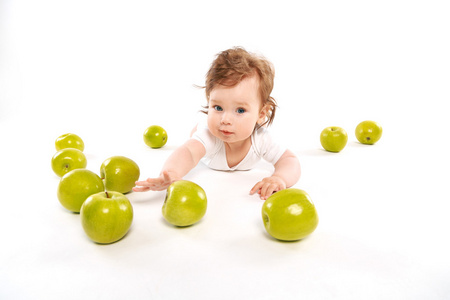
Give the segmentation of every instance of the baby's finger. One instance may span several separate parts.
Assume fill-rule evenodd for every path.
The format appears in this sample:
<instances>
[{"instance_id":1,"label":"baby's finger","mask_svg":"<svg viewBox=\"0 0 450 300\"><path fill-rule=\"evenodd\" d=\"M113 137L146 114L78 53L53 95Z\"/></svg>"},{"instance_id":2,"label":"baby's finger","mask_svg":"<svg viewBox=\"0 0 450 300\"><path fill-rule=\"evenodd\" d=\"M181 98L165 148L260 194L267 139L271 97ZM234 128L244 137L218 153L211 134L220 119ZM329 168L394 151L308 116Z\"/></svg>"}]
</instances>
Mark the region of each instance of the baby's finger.
<instances>
[{"instance_id":1,"label":"baby's finger","mask_svg":"<svg viewBox=\"0 0 450 300\"><path fill-rule=\"evenodd\" d=\"M163 191L167 189L168 187L168 185L158 185L160 186L156 186L151 189L154 191Z\"/></svg>"},{"instance_id":2,"label":"baby's finger","mask_svg":"<svg viewBox=\"0 0 450 300\"><path fill-rule=\"evenodd\" d=\"M145 186L149 183L146 181L136 181L135 184L137 186Z\"/></svg>"},{"instance_id":3,"label":"baby's finger","mask_svg":"<svg viewBox=\"0 0 450 300\"><path fill-rule=\"evenodd\" d=\"M166 189L173 181L168 172L164 172L163 175L163 181L160 183L165 186L166 186Z\"/></svg>"},{"instance_id":4,"label":"baby's finger","mask_svg":"<svg viewBox=\"0 0 450 300\"><path fill-rule=\"evenodd\" d=\"M266 194L268 189L270 185L271 184L267 184L267 183L261 187L260 194L260 198L265 200Z\"/></svg>"},{"instance_id":5,"label":"baby's finger","mask_svg":"<svg viewBox=\"0 0 450 300\"><path fill-rule=\"evenodd\" d=\"M269 197L276 191L277 187L277 185L273 184L269 184L265 186L261 189L261 199L265 200Z\"/></svg>"},{"instance_id":6,"label":"baby's finger","mask_svg":"<svg viewBox=\"0 0 450 300\"><path fill-rule=\"evenodd\" d=\"M163 185L167 184L166 183L163 178L159 177L157 178L151 178L147 179L147 184L146 186L150 187L150 189L154 190L154 188Z\"/></svg>"},{"instance_id":7,"label":"baby's finger","mask_svg":"<svg viewBox=\"0 0 450 300\"><path fill-rule=\"evenodd\" d=\"M135 192L143 192L148 191L151 189L147 187L137 186L138 187L134 187L131 189Z\"/></svg>"},{"instance_id":8,"label":"baby's finger","mask_svg":"<svg viewBox=\"0 0 450 300\"><path fill-rule=\"evenodd\" d=\"M169 173L167 171L163 171L163 178L165 182L170 182L171 180Z\"/></svg>"},{"instance_id":9,"label":"baby's finger","mask_svg":"<svg viewBox=\"0 0 450 300\"><path fill-rule=\"evenodd\" d=\"M259 182L251 189L250 194L251 195L252 195L257 192L260 192L261 188L261 186L264 184L261 182Z\"/></svg>"}]
</instances>

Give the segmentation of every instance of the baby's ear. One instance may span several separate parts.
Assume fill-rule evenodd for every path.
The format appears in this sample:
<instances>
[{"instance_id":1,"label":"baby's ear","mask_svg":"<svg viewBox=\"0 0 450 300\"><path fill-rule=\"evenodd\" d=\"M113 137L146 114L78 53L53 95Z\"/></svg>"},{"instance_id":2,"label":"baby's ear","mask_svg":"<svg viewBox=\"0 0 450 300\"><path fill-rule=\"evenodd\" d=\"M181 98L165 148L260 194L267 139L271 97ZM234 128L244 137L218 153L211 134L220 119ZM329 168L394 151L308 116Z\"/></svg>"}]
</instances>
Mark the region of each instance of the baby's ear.
<instances>
[{"instance_id":1,"label":"baby's ear","mask_svg":"<svg viewBox=\"0 0 450 300\"><path fill-rule=\"evenodd\" d=\"M259 114L259 118L257 123L260 125L264 123L265 122L270 109L270 106L268 105L264 105Z\"/></svg>"}]
</instances>

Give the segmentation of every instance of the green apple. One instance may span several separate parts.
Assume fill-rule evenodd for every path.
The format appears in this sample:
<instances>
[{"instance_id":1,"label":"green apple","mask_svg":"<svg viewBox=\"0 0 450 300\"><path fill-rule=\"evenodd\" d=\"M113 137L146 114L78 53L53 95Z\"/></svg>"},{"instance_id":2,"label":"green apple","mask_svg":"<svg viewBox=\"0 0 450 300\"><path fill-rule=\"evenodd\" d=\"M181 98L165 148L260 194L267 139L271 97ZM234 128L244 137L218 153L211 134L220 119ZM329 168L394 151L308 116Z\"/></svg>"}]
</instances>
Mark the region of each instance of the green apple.
<instances>
[{"instance_id":1,"label":"green apple","mask_svg":"<svg viewBox=\"0 0 450 300\"><path fill-rule=\"evenodd\" d=\"M116 242L126 235L131 226L133 218L133 209L131 203L122 193L109 191L111 192L99 192L88 197L81 207L80 215L83 228L88 237L96 243L105 244Z\"/></svg>"},{"instance_id":2,"label":"green apple","mask_svg":"<svg viewBox=\"0 0 450 300\"><path fill-rule=\"evenodd\" d=\"M318 224L318 215L309 195L303 190L293 188L289 188L272 194L264 203L262 207L262 218L266 231L273 237L279 240L288 241L293 241L302 239L312 233L316 228Z\"/></svg>"},{"instance_id":3,"label":"green apple","mask_svg":"<svg viewBox=\"0 0 450 300\"><path fill-rule=\"evenodd\" d=\"M100 168L100 177L104 180L105 186L106 191L115 191L124 194L130 192L135 185L135 183L139 178L140 174L140 170L138 165L131 159L123 156L114 156L105 160L102 164Z\"/></svg>"},{"instance_id":4,"label":"green apple","mask_svg":"<svg viewBox=\"0 0 450 300\"><path fill-rule=\"evenodd\" d=\"M365 144L371 145L374 144L381 138L382 134L382 128L377 122L371 121L363 121L356 126L355 133L356 137L360 143Z\"/></svg>"},{"instance_id":5,"label":"green apple","mask_svg":"<svg viewBox=\"0 0 450 300\"><path fill-rule=\"evenodd\" d=\"M74 148L79 150L82 151L84 150L84 143L83 141L78 135L70 133L68 133L58 137L55 142L55 147L57 151L68 148Z\"/></svg>"},{"instance_id":6,"label":"green apple","mask_svg":"<svg viewBox=\"0 0 450 300\"><path fill-rule=\"evenodd\" d=\"M79 212L84 201L91 195L105 190L103 182L98 175L87 169L77 169L69 172L62 177L59 183L57 191L57 196L61 204L67 209L73 212Z\"/></svg>"},{"instance_id":7,"label":"green apple","mask_svg":"<svg viewBox=\"0 0 450 300\"><path fill-rule=\"evenodd\" d=\"M324 149L331 152L340 152L346 146L348 138L346 131L342 128L336 126L332 126L326 128L321 132L320 139L321 144Z\"/></svg>"},{"instance_id":8,"label":"green apple","mask_svg":"<svg viewBox=\"0 0 450 300\"><path fill-rule=\"evenodd\" d=\"M167 133L161 126L156 125L152 125L146 129L143 135L144 142L150 147L153 148L160 148L164 146L167 142L168 138Z\"/></svg>"},{"instance_id":9,"label":"green apple","mask_svg":"<svg viewBox=\"0 0 450 300\"><path fill-rule=\"evenodd\" d=\"M87 160L84 154L80 150L73 148L67 148L59 151L52 157L51 164L53 170L55 174L61 177L72 170L76 169L85 168L87 165Z\"/></svg>"},{"instance_id":10,"label":"green apple","mask_svg":"<svg viewBox=\"0 0 450 300\"><path fill-rule=\"evenodd\" d=\"M207 206L207 199L205 191L200 186L193 182L185 180L180 180L172 183L167 190L167 191L164 203L162 207L162 213L164 218L173 225L181 227L188 226L196 223L202 219L206 212Z\"/></svg>"}]
</instances>

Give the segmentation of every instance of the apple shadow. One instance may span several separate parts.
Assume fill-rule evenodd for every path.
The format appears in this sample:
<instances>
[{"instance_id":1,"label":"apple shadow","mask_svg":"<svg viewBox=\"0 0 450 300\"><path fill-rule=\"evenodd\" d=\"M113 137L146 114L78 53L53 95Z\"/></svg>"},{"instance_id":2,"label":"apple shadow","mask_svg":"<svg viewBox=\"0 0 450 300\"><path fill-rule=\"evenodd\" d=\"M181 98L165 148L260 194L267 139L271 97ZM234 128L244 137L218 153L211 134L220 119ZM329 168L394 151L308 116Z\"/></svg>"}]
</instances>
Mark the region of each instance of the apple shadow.
<instances>
[{"instance_id":1,"label":"apple shadow","mask_svg":"<svg viewBox=\"0 0 450 300\"><path fill-rule=\"evenodd\" d=\"M325 149L321 148L315 148L317 149L312 149L301 151L299 151L300 155L309 156L330 156L335 155L340 153L338 152L334 152L326 151Z\"/></svg>"},{"instance_id":2,"label":"apple shadow","mask_svg":"<svg viewBox=\"0 0 450 300\"><path fill-rule=\"evenodd\" d=\"M273 242L277 242L281 244L299 244L303 242L303 241L308 239L309 235L301 239L297 240L288 241L284 240L280 240L275 238L269 234L266 230L261 230L262 234L266 239L271 241Z\"/></svg>"},{"instance_id":3,"label":"apple shadow","mask_svg":"<svg viewBox=\"0 0 450 300\"><path fill-rule=\"evenodd\" d=\"M178 148L181 145L164 145L163 147L159 148L153 148L146 146L146 149L149 151L172 151Z\"/></svg>"},{"instance_id":4,"label":"apple shadow","mask_svg":"<svg viewBox=\"0 0 450 300\"><path fill-rule=\"evenodd\" d=\"M113 242L109 243L101 243L91 240L86 234L86 239L91 242L98 246L106 247L107 246L115 244L121 241L127 237L133 230L133 226L131 226L127 233L124 236L117 240Z\"/></svg>"},{"instance_id":5,"label":"apple shadow","mask_svg":"<svg viewBox=\"0 0 450 300\"><path fill-rule=\"evenodd\" d=\"M377 145L375 144L363 144L357 141L353 141L347 145L350 145L348 146L361 148L368 147L373 147Z\"/></svg>"},{"instance_id":6,"label":"apple shadow","mask_svg":"<svg viewBox=\"0 0 450 300\"><path fill-rule=\"evenodd\" d=\"M180 226L174 225L170 223L163 217L162 218L161 216L160 221L165 227L174 229L179 230L186 230L193 227L198 225L202 223L203 222L203 218L197 222L193 224L185 226Z\"/></svg>"},{"instance_id":7,"label":"apple shadow","mask_svg":"<svg viewBox=\"0 0 450 300\"><path fill-rule=\"evenodd\" d=\"M59 209L61 209L59 210L70 215L80 215L80 212L75 212L70 210L66 208L61 205L60 205Z\"/></svg>"},{"instance_id":8,"label":"apple shadow","mask_svg":"<svg viewBox=\"0 0 450 300\"><path fill-rule=\"evenodd\" d=\"M133 203L140 203L151 202L160 200L162 201L164 200L166 191L157 191L137 192L133 192L133 191L126 194L124 195Z\"/></svg>"}]
</instances>

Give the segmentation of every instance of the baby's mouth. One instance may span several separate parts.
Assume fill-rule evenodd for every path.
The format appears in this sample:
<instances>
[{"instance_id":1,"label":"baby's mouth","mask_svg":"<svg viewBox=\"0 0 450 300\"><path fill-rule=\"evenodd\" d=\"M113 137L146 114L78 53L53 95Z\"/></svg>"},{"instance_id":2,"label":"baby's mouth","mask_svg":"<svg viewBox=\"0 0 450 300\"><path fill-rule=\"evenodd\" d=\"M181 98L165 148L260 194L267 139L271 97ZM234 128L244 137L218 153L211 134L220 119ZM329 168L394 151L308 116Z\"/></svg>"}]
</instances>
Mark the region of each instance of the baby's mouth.
<instances>
[{"instance_id":1,"label":"baby's mouth","mask_svg":"<svg viewBox=\"0 0 450 300\"><path fill-rule=\"evenodd\" d=\"M234 133L226 130L220 130L220 132L224 135L230 135Z\"/></svg>"}]
</instances>

